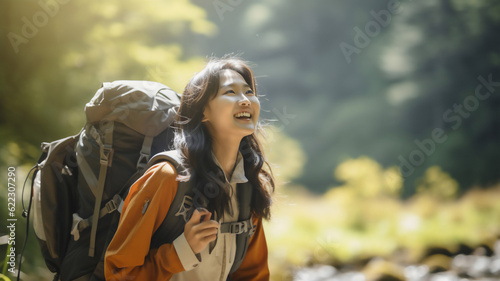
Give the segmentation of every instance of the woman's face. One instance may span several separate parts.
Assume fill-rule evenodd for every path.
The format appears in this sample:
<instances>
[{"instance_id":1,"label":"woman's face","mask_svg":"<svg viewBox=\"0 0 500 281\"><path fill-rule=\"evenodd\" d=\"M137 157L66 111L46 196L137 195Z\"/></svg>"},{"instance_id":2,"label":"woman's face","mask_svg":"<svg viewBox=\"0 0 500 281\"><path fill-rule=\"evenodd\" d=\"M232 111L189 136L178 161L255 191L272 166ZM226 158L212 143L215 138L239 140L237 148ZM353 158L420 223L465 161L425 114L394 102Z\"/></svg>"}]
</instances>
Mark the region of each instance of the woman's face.
<instances>
[{"instance_id":1,"label":"woman's face","mask_svg":"<svg viewBox=\"0 0 500 281\"><path fill-rule=\"evenodd\" d=\"M260 103L255 93L240 74L232 70L226 69L221 71L219 89L215 97L209 101L204 110L204 116L203 120L207 126L210 133L215 139L234 136L242 138L255 132L260 111Z\"/></svg>"}]
</instances>

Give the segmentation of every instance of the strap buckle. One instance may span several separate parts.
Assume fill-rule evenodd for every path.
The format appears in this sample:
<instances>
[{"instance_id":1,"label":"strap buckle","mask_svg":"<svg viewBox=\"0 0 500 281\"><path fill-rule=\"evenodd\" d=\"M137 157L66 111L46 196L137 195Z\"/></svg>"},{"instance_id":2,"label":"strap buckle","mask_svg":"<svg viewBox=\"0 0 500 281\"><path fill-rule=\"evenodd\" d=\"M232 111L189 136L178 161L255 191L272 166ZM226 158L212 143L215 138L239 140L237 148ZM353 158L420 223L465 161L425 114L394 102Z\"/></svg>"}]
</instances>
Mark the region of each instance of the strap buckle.
<instances>
[{"instance_id":1,"label":"strap buckle","mask_svg":"<svg viewBox=\"0 0 500 281\"><path fill-rule=\"evenodd\" d=\"M110 161L113 150L111 145L105 145L107 144L103 145L102 150L100 154L100 164L103 165L107 165L111 166L111 161Z\"/></svg>"},{"instance_id":2,"label":"strap buckle","mask_svg":"<svg viewBox=\"0 0 500 281\"><path fill-rule=\"evenodd\" d=\"M118 206L116 202L115 203L115 198L113 198L113 199L106 203L105 206L107 213L109 213L113 212L118 209Z\"/></svg>"},{"instance_id":3,"label":"strap buckle","mask_svg":"<svg viewBox=\"0 0 500 281\"><path fill-rule=\"evenodd\" d=\"M141 152L137 163L136 167L142 170L143 169L147 166L148 160L150 156L151 155Z\"/></svg>"},{"instance_id":4,"label":"strap buckle","mask_svg":"<svg viewBox=\"0 0 500 281\"><path fill-rule=\"evenodd\" d=\"M244 221L234 222L222 223L221 228L221 233L229 233L239 235L244 233L248 233L248 235L252 236L255 231L255 226L252 225L252 221L253 220L249 219Z\"/></svg>"},{"instance_id":5,"label":"strap buckle","mask_svg":"<svg viewBox=\"0 0 500 281\"><path fill-rule=\"evenodd\" d=\"M242 221L244 222L240 222L232 223L230 226L230 231L232 234L236 234L238 235L248 231L248 226L247 221Z\"/></svg>"}]
</instances>

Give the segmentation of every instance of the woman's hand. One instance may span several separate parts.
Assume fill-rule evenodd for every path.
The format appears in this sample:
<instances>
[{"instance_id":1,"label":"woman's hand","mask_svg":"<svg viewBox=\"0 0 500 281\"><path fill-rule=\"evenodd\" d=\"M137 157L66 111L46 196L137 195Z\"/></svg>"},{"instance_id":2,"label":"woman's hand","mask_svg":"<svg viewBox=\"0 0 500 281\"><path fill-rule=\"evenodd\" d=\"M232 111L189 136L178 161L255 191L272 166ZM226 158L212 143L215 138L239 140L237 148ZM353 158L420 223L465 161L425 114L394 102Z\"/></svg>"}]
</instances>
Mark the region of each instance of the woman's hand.
<instances>
[{"instance_id":1,"label":"woman's hand","mask_svg":"<svg viewBox=\"0 0 500 281\"><path fill-rule=\"evenodd\" d=\"M219 226L219 223L213 220L210 220L212 214L207 210L203 208L199 208L201 209L196 209L190 219L186 224L184 230L184 234L187 241L194 253L197 254L204 250L208 244L216 239Z\"/></svg>"}]
</instances>

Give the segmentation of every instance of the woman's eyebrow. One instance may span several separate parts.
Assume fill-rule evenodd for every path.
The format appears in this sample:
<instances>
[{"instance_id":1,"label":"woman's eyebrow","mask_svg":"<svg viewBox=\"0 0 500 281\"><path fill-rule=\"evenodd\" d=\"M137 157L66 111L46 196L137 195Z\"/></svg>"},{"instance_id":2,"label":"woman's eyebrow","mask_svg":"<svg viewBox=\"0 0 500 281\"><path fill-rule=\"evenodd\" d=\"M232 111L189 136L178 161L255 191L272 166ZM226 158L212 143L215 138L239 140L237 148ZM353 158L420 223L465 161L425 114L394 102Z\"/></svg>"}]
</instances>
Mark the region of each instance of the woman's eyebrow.
<instances>
[{"instance_id":1,"label":"woman's eyebrow","mask_svg":"<svg viewBox=\"0 0 500 281\"><path fill-rule=\"evenodd\" d=\"M222 88L231 87L237 86L240 86L248 88L252 88L246 83L238 83L235 82L231 83L222 85L221 89Z\"/></svg>"}]
</instances>

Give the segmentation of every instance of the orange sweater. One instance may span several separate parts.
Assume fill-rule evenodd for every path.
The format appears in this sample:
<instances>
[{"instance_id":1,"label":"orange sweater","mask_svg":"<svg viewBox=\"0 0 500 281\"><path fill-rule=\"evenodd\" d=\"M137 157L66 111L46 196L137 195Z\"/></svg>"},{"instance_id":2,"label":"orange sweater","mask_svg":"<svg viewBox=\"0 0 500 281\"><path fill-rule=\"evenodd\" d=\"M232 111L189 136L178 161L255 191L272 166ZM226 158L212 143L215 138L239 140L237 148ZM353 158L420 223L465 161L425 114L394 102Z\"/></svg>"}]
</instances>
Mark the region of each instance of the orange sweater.
<instances>
[{"instance_id":1,"label":"orange sweater","mask_svg":"<svg viewBox=\"0 0 500 281\"><path fill-rule=\"evenodd\" d=\"M152 236L161 224L165 217L177 191L176 171L169 162L164 162L151 167L131 188L129 194L124 203L118 229L106 252L105 263L105 272L106 280L138 280L142 281L163 280L170 280L173 274L183 272L184 268L173 244L164 244L157 249L150 250L150 241ZM239 269L229 277L236 281L269 281L269 271L267 261L267 247L261 218L254 217L253 223L257 225L255 234L250 238L249 245L246 255ZM144 216L143 211L146 201L150 201Z\"/></svg>"}]
</instances>

